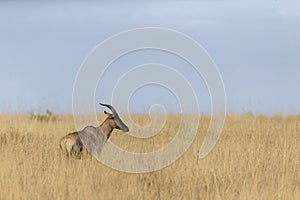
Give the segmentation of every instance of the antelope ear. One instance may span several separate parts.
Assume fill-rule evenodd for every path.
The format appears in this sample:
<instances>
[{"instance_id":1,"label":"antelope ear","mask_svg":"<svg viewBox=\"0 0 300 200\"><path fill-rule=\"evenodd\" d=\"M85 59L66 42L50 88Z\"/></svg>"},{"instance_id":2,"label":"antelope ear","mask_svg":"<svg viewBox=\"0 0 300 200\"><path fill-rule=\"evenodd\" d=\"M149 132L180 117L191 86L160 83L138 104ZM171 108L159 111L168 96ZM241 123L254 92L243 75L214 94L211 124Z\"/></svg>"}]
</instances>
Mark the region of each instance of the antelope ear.
<instances>
[{"instance_id":1,"label":"antelope ear","mask_svg":"<svg viewBox=\"0 0 300 200\"><path fill-rule=\"evenodd\" d=\"M110 115L112 114L106 111L104 111L104 114L109 115Z\"/></svg>"}]
</instances>

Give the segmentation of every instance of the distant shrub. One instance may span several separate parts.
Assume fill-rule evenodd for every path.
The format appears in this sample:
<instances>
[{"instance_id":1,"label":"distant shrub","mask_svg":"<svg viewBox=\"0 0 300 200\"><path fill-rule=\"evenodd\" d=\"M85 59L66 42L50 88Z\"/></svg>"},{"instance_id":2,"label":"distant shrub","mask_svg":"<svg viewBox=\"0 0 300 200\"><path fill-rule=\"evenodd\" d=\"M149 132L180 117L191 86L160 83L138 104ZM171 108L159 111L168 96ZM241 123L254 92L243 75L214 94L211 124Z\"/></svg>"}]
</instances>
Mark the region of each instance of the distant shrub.
<instances>
[{"instance_id":1,"label":"distant shrub","mask_svg":"<svg viewBox=\"0 0 300 200\"><path fill-rule=\"evenodd\" d=\"M41 122L45 121L44 122L52 121L56 120L56 118L53 114L48 108L46 111L46 113L40 113L36 114L32 112L31 112L30 117L32 120L43 121Z\"/></svg>"}]
</instances>

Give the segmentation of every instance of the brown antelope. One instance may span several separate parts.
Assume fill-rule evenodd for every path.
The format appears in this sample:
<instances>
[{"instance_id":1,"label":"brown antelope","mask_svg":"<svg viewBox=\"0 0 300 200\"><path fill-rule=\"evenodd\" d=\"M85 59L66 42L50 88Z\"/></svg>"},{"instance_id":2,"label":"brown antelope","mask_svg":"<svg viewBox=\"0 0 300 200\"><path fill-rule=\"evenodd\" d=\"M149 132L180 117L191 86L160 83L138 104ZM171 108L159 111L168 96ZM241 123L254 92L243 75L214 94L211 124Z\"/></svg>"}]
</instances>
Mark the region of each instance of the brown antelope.
<instances>
[{"instance_id":1,"label":"brown antelope","mask_svg":"<svg viewBox=\"0 0 300 200\"><path fill-rule=\"evenodd\" d=\"M70 133L63 137L60 141L60 147L63 152L66 153L68 157L76 158L80 158L83 152L87 150L90 154L92 150L96 150L92 148L97 148L96 151L101 151L101 149L105 143L109 138L114 128L115 129L119 129L125 132L129 132L129 129L122 121L115 109L111 105L105 104L100 103L100 105L107 107L113 112L109 113L105 111L103 112L108 115L107 117L101 125L97 127L89 126L85 127L83 130L76 132Z\"/></svg>"}]
</instances>

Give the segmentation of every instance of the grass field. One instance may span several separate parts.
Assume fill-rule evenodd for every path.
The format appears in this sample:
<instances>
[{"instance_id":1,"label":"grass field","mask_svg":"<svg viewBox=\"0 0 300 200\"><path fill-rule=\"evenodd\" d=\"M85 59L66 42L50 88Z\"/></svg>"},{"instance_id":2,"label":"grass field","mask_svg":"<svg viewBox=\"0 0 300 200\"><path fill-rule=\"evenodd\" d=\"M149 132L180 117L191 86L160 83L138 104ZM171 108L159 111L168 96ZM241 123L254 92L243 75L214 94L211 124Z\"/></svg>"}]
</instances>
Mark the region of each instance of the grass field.
<instances>
[{"instance_id":1,"label":"grass field","mask_svg":"<svg viewBox=\"0 0 300 200\"><path fill-rule=\"evenodd\" d=\"M300 116L287 116L281 115L269 117L265 116L239 115L227 115L223 132L214 150L204 159L198 159L198 152L209 124L209 117L202 117L197 136L191 146L181 158L171 165L159 171L142 174L132 174L120 172L112 169L91 158L80 160L68 160L60 153L59 144L59 139L64 135L75 130L72 116L66 115L58 115L48 121L21 115L2 115L0 117L1 126L0 131L0 199L143 199L298 199L300 195ZM144 152L154 150L168 142L175 135L179 117L170 115L164 128L157 136L146 140L136 139L118 131L114 131L111 137L112 141L123 148L131 151ZM150 120L145 116L141 115L134 117L136 121L142 124Z\"/></svg>"}]
</instances>

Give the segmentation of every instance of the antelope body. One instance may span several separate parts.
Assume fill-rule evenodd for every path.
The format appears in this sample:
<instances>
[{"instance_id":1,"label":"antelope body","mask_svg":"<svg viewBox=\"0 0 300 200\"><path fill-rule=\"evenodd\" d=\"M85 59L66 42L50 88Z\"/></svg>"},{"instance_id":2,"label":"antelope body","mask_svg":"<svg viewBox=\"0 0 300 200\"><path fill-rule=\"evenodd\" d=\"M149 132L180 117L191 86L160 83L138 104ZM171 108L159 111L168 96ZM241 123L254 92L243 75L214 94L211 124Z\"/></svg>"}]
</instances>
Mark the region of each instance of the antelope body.
<instances>
[{"instance_id":1,"label":"antelope body","mask_svg":"<svg viewBox=\"0 0 300 200\"><path fill-rule=\"evenodd\" d=\"M70 133L63 137L60 141L60 147L62 152L66 153L68 157L76 158L80 158L84 151L88 151L89 153L95 149L98 151L101 151L101 149L105 143L109 138L114 128L115 129L119 129L125 132L129 132L129 128L122 121L115 109L111 105L105 104L99 104L106 107L107 107L113 112L108 114L105 110L104 113L108 115L107 117L101 125L97 127L89 126L85 127L83 130L76 132Z\"/></svg>"}]
</instances>

